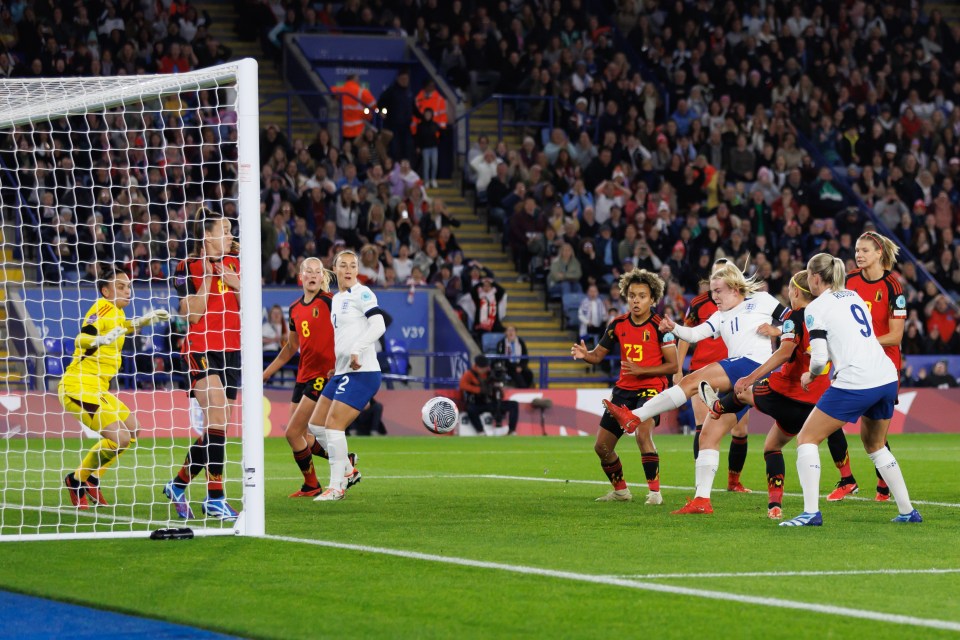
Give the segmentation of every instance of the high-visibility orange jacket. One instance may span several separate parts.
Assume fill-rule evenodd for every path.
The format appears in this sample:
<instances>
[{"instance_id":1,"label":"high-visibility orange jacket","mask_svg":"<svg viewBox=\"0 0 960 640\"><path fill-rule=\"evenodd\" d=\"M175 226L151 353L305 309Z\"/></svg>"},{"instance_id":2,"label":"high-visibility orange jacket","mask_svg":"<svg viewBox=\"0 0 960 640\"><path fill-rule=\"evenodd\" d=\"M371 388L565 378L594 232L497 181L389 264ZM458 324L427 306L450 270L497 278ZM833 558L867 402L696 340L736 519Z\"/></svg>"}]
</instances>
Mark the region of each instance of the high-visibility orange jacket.
<instances>
[{"instance_id":1,"label":"high-visibility orange jacket","mask_svg":"<svg viewBox=\"0 0 960 640\"><path fill-rule=\"evenodd\" d=\"M343 133L344 138L349 139L355 138L363 133L365 121L371 120L373 112L376 107L376 100L370 91L353 80L348 80L332 88L332 92L336 95L341 96L341 109Z\"/></svg>"},{"instance_id":2,"label":"high-visibility orange jacket","mask_svg":"<svg viewBox=\"0 0 960 640\"><path fill-rule=\"evenodd\" d=\"M447 105L445 100L441 95L439 91L434 90L428 97L423 89L417 95L415 99L416 110L421 114L428 108L432 109L434 113L434 120L441 129L445 129L448 123L447 112ZM411 124L411 132L415 133L420 120L415 114Z\"/></svg>"}]
</instances>

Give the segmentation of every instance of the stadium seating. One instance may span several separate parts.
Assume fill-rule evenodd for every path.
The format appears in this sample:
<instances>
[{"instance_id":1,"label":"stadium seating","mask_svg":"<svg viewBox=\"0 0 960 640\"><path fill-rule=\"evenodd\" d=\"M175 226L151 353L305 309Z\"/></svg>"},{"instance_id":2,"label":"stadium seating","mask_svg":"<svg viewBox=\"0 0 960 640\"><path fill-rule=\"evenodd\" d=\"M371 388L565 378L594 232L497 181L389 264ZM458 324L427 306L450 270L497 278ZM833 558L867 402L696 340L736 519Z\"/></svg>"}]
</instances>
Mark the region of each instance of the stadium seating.
<instances>
[{"instance_id":1,"label":"stadium seating","mask_svg":"<svg viewBox=\"0 0 960 640\"><path fill-rule=\"evenodd\" d=\"M562 311L561 322L564 327L578 332L580 323L578 315L579 307L582 301L586 298L586 294L582 293L566 293L562 295Z\"/></svg>"},{"instance_id":2,"label":"stadium seating","mask_svg":"<svg viewBox=\"0 0 960 640\"><path fill-rule=\"evenodd\" d=\"M489 354L495 354L497 351L497 345L504 337L504 333L494 332L483 333L481 340L482 352Z\"/></svg>"}]
</instances>

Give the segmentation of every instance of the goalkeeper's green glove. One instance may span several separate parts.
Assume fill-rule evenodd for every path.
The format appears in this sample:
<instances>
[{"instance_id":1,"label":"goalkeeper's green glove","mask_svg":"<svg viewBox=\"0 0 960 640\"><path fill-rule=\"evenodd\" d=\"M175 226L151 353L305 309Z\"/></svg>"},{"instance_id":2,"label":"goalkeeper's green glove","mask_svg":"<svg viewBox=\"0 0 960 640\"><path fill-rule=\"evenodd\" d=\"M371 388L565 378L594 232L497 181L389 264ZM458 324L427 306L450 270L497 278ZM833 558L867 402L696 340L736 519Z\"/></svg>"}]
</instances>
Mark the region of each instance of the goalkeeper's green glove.
<instances>
[{"instance_id":1,"label":"goalkeeper's green glove","mask_svg":"<svg viewBox=\"0 0 960 640\"><path fill-rule=\"evenodd\" d=\"M151 325L157 322L166 322L170 320L170 313L164 309L157 309L149 312L143 316L132 321L131 324L133 328L138 329L142 327Z\"/></svg>"}]
</instances>

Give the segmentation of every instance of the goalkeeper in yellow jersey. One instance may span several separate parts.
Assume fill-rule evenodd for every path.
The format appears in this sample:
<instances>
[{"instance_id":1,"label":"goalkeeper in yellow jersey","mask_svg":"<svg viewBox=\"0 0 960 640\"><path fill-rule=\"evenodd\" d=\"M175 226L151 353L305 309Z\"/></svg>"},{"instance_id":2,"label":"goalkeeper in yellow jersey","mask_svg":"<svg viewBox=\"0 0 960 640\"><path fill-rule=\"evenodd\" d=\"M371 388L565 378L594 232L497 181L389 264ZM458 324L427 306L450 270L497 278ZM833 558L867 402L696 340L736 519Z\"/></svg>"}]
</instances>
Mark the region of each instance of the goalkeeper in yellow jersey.
<instances>
[{"instance_id":1,"label":"goalkeeper in yellow jersey","mask_svg":"<svg viewBox=\"0 0 960 640\"><path fill-rule=\"evenodd\" d=\"M110 266L101 266L97 284L100 296L85 314L72 360L58 386L58 397L65 410L102 437L86 454L77 469L65 477L65 484L72 504L80 509L88 509L87 494L97 506L107 504L99 488L99 479L104 470L124 451L135 443L138 427L137 421L130 411L110 390L110 383L120 370L122 349L126 334L156 322L169 320L169 311L155 310L139 318L127 321L124 310L131 301L131 284L128 275Z\"/></svg>"}]
</instances>

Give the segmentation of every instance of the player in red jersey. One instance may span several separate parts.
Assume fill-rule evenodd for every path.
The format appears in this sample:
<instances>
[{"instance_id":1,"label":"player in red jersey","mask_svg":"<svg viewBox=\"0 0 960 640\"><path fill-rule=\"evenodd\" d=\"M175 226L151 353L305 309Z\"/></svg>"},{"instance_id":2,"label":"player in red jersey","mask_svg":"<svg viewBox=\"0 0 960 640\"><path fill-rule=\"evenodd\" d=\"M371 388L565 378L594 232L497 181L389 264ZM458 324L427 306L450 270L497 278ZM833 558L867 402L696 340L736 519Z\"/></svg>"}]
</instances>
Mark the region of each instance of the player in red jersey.
<instances>
[{"instance_id":1,"label":"player in red jersey","mask_svg":"<svg viewBox=\"0 0 960 640\"><path fill-rule=\"evenodd\" d=\"M728 491L746 493L752 492L741 484L740 478L747 456L749 415L748 408L744 408L738 415L738 422L731 432L732 438L728 455ZM688 373L692 373L728 357L727 348L721 337L703 339L695 345ZM718 309L709 292L709 279L701 282L701 293L691 301L684 318L684 325L693 328L705 321ZM706 406L696 394L690 401L693 409L696 424L693 445L694 459L698 456L701 431L708 412ZM678 357L682 367L691 343L681 340L678 345ZM685 374L682 370L673 375L673 383L678 386ZM727 262L723 257L714 263L714 268Z\"/></svg>"},{"instance_id":2,"label":"player in red jersey","mask_svg":"<svg viewBox=\"0 0 960 640\"><path fill-rule=\"evenodd\" d=\"M900 345L903 337L906 314L906 298L897 276L892 270L900 248L889 239L873 231L867 231L858 238L855 249L855 255L858 268L847 275L846 288L857 292L865 302L870 312L875 334L887 355L899 371L901 363ZM858 486L852 473L846 437L841 427L828 437L828 446L841 477L835 488L827 497L827 501L839 501L858 491ZM889 489L877 470L877 501L888 501L890 497Z\"/></svg>"},{"instance_id":3,"label":"player in red jersey","mask_svg":"<svg viewBox=\"0 0 960 640\"><path fill-rule=\"evenodd\" d=\"M782 501L785 471L782 449L798 433L817 402L829 385L829 375L817 376L806 390L801 386L801 377L809 368L809 334L805 327L804 308L814 299L808 288L807 273L804 269L790 279L788 294L792 310L780 329L768 324L760 327L765 335L780 336L780 347L761 366L735 383L733 390L718 398L712 387L702 387L704 406L709 406L710 415L715 418L725 413L737 412L747 405L753 406L776 420L768 433L764 445L768 492L768 517L777 520L782 519Z\"/></svg>"},{"instance_id":4,"label":"player in red jersey","mask_svg":"<svg viewBox=\"0 0 960 640\"><path fill-rule=\"evenodd\" d=\"M583 341L571 348L571 356L596 365L619 345L622 372L612 392L612 401L632 410L642 405L669 386L668 376L677 372L676 341L672 334L661 332L659 326L662 318L650 310L662 298L665 286L660 277L645 270L635 269L621 276L619 286L622 297L626 299L630 309L629 313L617 317L609 324L597 346L590 352ZM597 501L630 501L632 496L623 477L622 464L614 449L624 431L613 416L605 409L597 434L595 449L604 470L614 489ZM659 416L643 422L635 432L649 491L645 504L659 505L663 503L659 483L659 457L652 438L653 429L659 422Z\"/></svg>"},{"instance_id":5,"label":"player in red jersey","mask_svg":"<svg viewBox=\"0 0 960 640\"><path fill-rule=\"evenodd\" d=\"M335 366L334 343L334 331L331 319L331 304L332 296L329 292L329 275L318 258L308 258L301 264L300 275L304 295L291 305L289 312L290 329L289 338L273 361L263 372L263 382L267 381L299 352L300 356L289 421L285 433L286 438L292 449L294 459L304 477L302 487L288 497L313 497L323 492L312 461L313 455L327 459L327 452L308 429L309 419Z\"/></svg>"},{"instance_id":6,"label":"player in red jersey","mask_svg":"<svg viewBox=\"0 0 960 640\"><path fill-rule=\"evenodd\" d=\"M205 468L207 473L207 496L201 506L204 514L226 521L234 521L238 514L226 501L223 486L226 435L233 401L237 398L240 382L240 265L234 251L235 247L230 220L217 212L201 206L192 225L193 246L187 259L178 264L175 274L175 284L181 299L181 308L188 320L188 331L183 343L183 354L188 363L191 395L196 398L204 414L205 431L190 447L183 466L175 477L165 485L163 493L175 504L178 516L185 519L194 517L185 495L186 486Z\"/></svg>"}]
</instances>

